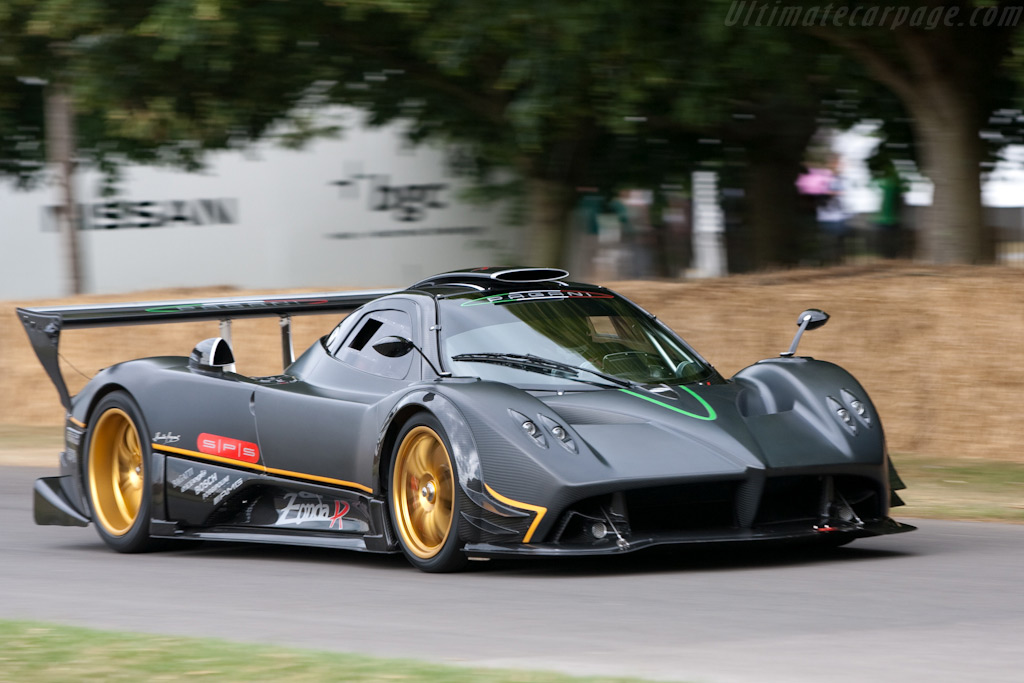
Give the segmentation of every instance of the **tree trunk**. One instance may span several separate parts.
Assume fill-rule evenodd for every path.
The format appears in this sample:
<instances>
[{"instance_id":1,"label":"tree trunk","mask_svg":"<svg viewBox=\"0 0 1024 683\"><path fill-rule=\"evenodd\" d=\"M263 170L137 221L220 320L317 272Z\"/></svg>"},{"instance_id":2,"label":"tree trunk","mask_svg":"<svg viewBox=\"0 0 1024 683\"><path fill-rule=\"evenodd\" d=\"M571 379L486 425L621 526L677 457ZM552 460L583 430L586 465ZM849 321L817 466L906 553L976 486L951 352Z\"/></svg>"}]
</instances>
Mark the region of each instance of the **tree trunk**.
<instances>
[{"instance_id":1,"label":"tree trunk","mask_svg":"<svg viewBox=\"0 0 1024 683\"><path fill-rule=\"evenodd\" d=\"M799 196L795 185L799 172L799 158L791 158L777 150L771 150L766 154L754 153L748 156L748 164L746 189L747 199L747 223L749 230L746 261L754 270L777 265L795 265L808 250L808 240L813 238L813 232L809 233L806 216L802 215L799 209ZM802 148L790 151L803 152Z\"/></svg>"},{"instance_id":2,"label":"tree trunk","mask_svg":"<svg viewBox=\"0 0 1024 683\"><path fill-rule=\"evenodd\" d=\"M74 117L72 99L65 84L55 83L48 86L46 97L46 118L47 154L49 163L56 168L60 199L57 210L58 224L65 241L65 252L68 288L73 295L83 293L83 283L78 235L79 220L74 189Z\"/></svg>"},{"instance_id":3,"label":"tree trunk","mask_svg":"<svg viewBox=\"0 0 1024 683\"><path fill-rule=\"evenodd\" d=\"M989 263L995 261L995 245L991 228L985 224L981 201L980 166L982 151L979 133L998 73L1006 69L1004 62L1016 26L979 27L969 28L961 24L947 30L923 31L909 28L872 34L874 41L835 31L812 29L814 33L844 48L863 62L874 78L891 89L903 102L912 115L923 171L934 185L933 201L917 227L916 258L937 263Z\"/></svg>"},{"instance_id":4,"label":"tree trunk","mask_svg":"<svg viewBox=\"0 0 1024 683\"><path fill-rule=\"evenodd\" d=\"M970 103L965 103L961 89L948 80L930 84L930 96L926 101L911 107L914 115L923 172L934 184L934 192L931 206L925 209L918 233L916 257L932 263L992 263L995 258L995 243L991 228L986 225L981 200L980 165L982 149L978 133L979 127Z\"/></svg>"},{"instance_id":5,"label":"tree trunk","mask_svg":"<svg viewBox=\"0 0 1024 683\"><path fill-rule=\"evenodd\" d=\"M527 182L527 224L525 234L526 243L519 251L528 261L522 265L537 266L557 266L562 264L566 233L568 229L571 194L563 184L556 181L534 178L529 178Z\"/></svg>"},{"instance_id":6,"label":"tree trunk","mask_svg":"<svg viewBox=\"0 0 1024 683\"><path fill-rule=\"evenodd\" d=\"M816 107L804 107L780 97L771 97L752 110L753 119L744 121L742 126L730 130L729 134L745 148L746 167L743 182L745 191L742 234L727 235L730 270L735 272L798 264L808 251L808 226L802 213L796 183L807 146L818 127Z\"/></svg>"}]
</instances>

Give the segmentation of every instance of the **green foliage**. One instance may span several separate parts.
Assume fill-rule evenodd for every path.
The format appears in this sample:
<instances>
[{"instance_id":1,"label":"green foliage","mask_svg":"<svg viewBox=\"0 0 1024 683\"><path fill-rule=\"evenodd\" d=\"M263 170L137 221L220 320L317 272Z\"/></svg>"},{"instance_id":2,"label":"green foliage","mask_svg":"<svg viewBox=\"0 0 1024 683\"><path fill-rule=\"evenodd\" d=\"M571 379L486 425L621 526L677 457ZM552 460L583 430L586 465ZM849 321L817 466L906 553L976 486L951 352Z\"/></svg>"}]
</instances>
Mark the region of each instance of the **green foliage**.
<instances>
[{"instance_id":1,"label":"green foliage","mask_svg":"<svg viewBox=\"0 0 1024 683\"><path fill-rule=\"evenodd\" d=\"M4 40L4 83L18 76L69 83L74 91L84 159L97 161L114 158L195 165L205 150L229 146L267 135L278 121L292 121L300 131L309 127L294 111L305 104L343 103L367 108L372 123L381 124L400 118L413 120L413 139L439 137L471 143L486 159L544 177L572 176L568 157L600 136L648 135L651 128L685 130L691 137L721 127L737 110L783 90L807 97L806 78L791 78L784 65L807 46L773 41L767 51L755 32L725 29L717 3L705 6L660 0L649 3L603 0L587 3L481 3L468 0L388 0L260 2L77 0L6 0L0 13L0 35L18 37ZM4 99L0 106L6 113L13 105Z\"/></svg>"},{"instance_id":2,"label":"green foliage","mask_svg":"<svg viewBox=\"0 0 1024 683\"><path fill-rule=\"evenodd\" d=\"M275 25L281 3L267 3L259 7L239 7L229 19L215 2L127 2L120 0L47 0L40 2L6 0L0 13L0 142L4 165L1 170L26 176L35 172L43 156L41 96L26 93L26 78L37 91L50 82L69 85L75 101L79 161L109 168L118 162L169 163L196 169L207 151L241 144L270 134L278 122L304 122L294 110L309 89L313 50L297 41L300 25ZM24 144L25 129L39 151L27 165L9 148Z\"/></svg>"},{"instance_id":3,"label":"green foliage","mask_svg":"<svg viewBox=\"0 0 1024 683\"><path fill-rule=\"evenodd\" d=\"M6 680L29 680L41 683L77 680L128 681L149 680L173 681L194 679L244 681L341 681L359 683L400 680L415 683L493 681L497 683L627 683L635 678L578 677L542 672L475 669L392 659L373 658L358 655L240 644L217 640L109 632L41 623L0 620L0 639L5 644L0 656L0 667Z\"/></svg>"},{"instance_id":4,"label":"green foliage","mask_svg":"<svg viewBox=\"0 0 1024 683\"><path fill-rule=\"evenodd\" d=\"M13 177L21 187L31 187L38 178L44 163L43 126L40 116L43 108L42 87L21 82L14 77L10 77L4 90L0 91L0 177Z\"/></svg>"}]
</instances>

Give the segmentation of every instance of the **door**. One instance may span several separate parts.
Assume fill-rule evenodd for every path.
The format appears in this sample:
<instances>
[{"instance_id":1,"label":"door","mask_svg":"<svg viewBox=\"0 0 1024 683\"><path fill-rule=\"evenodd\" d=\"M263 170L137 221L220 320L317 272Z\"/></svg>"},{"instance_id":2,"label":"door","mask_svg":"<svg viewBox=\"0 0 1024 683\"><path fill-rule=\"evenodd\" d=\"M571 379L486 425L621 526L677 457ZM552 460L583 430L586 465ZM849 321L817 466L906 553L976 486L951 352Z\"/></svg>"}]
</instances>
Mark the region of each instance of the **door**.
<instances>
[{"instance_id":1,"label":"door","mask_svg":"<svg viewBox=\"0 0 1024 683\"><path fill-rule=\"evenodd\" d=\"M381 401L421 377L416 351L399 358L389 358L373 350L373 344L384 337L399 336L418 342L418 309L412 301L390 300L363 314L336 348L319 348L323 356L306 377L287 385L259 387L256 392L255 411L260 447L268 472L368 490L373 481L372 462L381 423Z\"/></svg>"}]
</instances>

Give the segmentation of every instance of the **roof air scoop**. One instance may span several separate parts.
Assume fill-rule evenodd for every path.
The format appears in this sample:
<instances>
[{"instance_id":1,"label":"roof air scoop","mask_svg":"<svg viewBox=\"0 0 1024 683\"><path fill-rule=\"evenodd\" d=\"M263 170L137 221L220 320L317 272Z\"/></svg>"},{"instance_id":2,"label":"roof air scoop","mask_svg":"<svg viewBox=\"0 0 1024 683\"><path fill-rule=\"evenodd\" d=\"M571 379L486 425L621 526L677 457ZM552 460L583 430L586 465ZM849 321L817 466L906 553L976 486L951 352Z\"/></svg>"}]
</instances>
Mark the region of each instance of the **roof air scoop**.
<instances>
[{"instance_id":1,"label":"roof air scoop","mask_svg":"<svg viewBox=\"0 0 1024 683\"><path fill-rule=\"evenodd\" d=\"M233 372L235 360L230 344L222 337L214 337L199 342L190 354L188 363L190 368L203 372L218 373Z\"/></svg>"},{"instance_id":2,"label":"roof air scoop","mask_svg":"<svg viewBox=\"0 0 1024 683\"><path fill-rule=\"evenodd\" d=\"M528 267L521 267L517 268L507 268L490 273L490 278L500 281L526 283L556 281L567 277L569 274L567 270L556 268Z\"/></svg>"},{"instance_id":3,"label":"roof air scoop","mask_svg":"<svg viewBox=\"0 0 1024 683\"><path fill-rule=\"evenodd\" d=\"M468 287L479 290L487 289L500 282L505 283L529 283L556 282L569 276L568 271L559 268L537 267L505 267L482 267L470 269L452 271L435 275L421 281L411 286L410 289L428 286L438 286L451 285Z\"/></svg>"}]
</instances>

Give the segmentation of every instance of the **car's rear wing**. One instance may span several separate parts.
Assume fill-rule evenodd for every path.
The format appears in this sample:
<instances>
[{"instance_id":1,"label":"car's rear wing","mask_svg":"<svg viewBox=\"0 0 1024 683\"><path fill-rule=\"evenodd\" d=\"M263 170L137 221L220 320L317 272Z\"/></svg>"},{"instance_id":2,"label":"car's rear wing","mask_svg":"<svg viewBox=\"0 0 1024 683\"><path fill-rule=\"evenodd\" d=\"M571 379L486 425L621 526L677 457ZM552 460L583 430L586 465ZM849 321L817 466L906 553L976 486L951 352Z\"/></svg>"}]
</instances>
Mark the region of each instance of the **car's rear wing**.
<instances>
[{"instance_id":1,"label":"car's rear wing","mask_svg":"<svg viewBox=\"0 0 1024 683\"><path fill-rule=\"evenodd\" d=\"M55 385L65 408L70 410L71 404L69 391L60 370L58 356L60 334L65 329L89 328L213 320L221 322L221 336L230 340L230 321L238 318L279 317L281 322L282 356L285 367L293 361L290 319L294 316L351 311L395 290L360 291L278 296L258 296L167 301L26 308L17 308L17 314L43 367Z\"/></svg>"}]
</instances>

